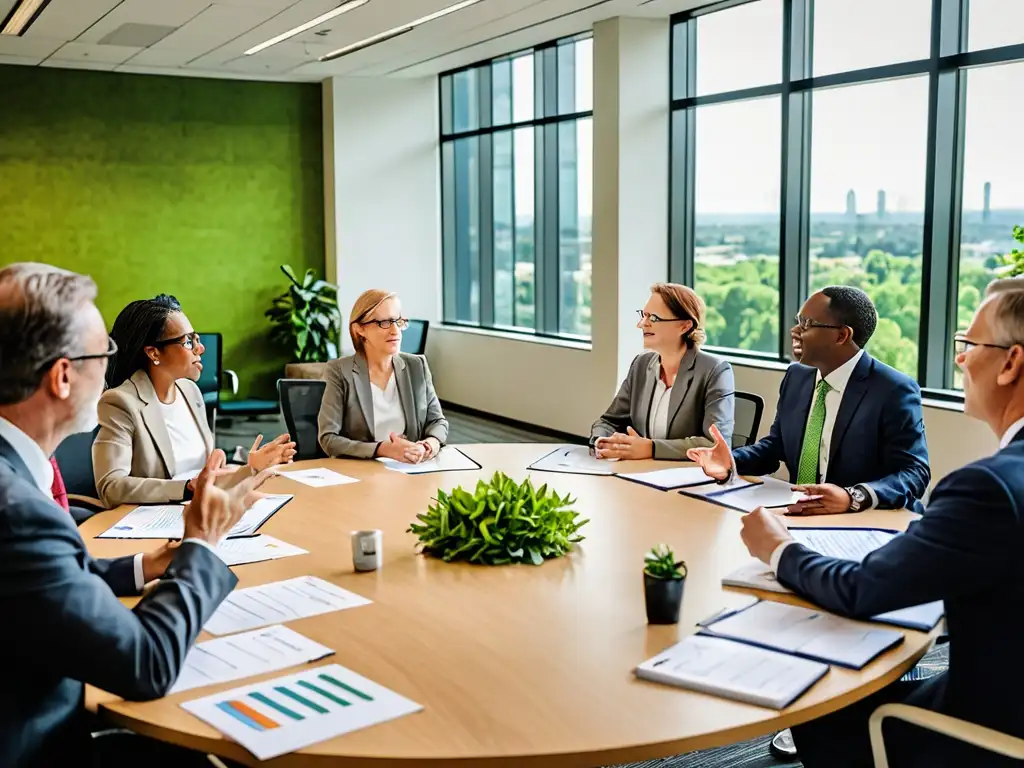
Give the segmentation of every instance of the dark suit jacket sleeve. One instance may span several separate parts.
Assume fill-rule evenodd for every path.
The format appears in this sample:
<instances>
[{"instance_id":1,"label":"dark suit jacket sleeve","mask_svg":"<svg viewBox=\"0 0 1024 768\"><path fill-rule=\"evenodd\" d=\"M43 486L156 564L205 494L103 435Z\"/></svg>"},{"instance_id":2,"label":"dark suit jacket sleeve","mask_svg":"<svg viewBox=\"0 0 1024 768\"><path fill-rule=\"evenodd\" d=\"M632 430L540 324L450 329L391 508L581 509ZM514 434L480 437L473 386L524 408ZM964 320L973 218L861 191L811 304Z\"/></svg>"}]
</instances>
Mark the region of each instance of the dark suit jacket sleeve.
<instances>
[{"instance_id":1,"label":"dark suit jacket sleeve","mask_svg":"<svg viewBox=\"0 0 1024 768\"><path fill-rule=\"evenodd\" d=\"M951 474L934 489L926 514L890 543L870 554L860 563L822 556L797 543L788 546L782 553L777 574L780 582L804 597L830 611L856 618L865 618L888 611L992 589L1003 589L1016 578L1014 567L1019 560L1019 530L1011 494L1000 478L989 469L975 465Z\"/></svg>"},{"instance_id":2,"label":"dark suit jacket sleeve","mask_svg":"<svg viewBox=\"0 0 1024 768\"><path fill-rule=\"evenodd\" d=\"M443 446L447 441L449 430L449 424L443 414L440 402L433 385L431 372L424 356L417 356L422 365L422 372L425 384L426 400L426 409L423 439L434 437Z\"/></svg>"},{"instance_id":3,"label":"dark suit jacket sleeve","mask_svg":"<svg viewBox=\"0 0 1024 768\"><path fill-rule=\"evenodd\" d=\"M910 379L899 383L887 396L882 416L880 449L881 453L880 464L888 474L877 481L867 483L876 494L879 509L897 509L913 506L915 501L923 497L930 480L930 470L922 410L921 394L918 385Z\"/></svg>"},{"instance_id":4,"label":"dark suit jacket sleeve","mask_svg":"<svg viewBox=\"0 0 1024 768\"><path fill-rule=\"evenodd\" d=\"M632 362L626 376L621 385L615 397L602 416L592 425L589 442L592 447L599 437L608 437L617 432L625 433L627 427L631 425L631 398L632 382L639 357L636 357Z\"/></svg>"},{"instance_id":5,"label":"dark suit jacket sleeve","mask_svg":"<svg viewBox=\"0 0 1024 768\"><path fill-rule=\"evenodd\" d=\"M136 595L140 593L136 587L134 562L135 556L122 557L110 559L90 560L88 565L91 572L96 574L104 581L117 597L123 597Z\"/></svg>"},{"instance_id":6,"label":"dark suit jacket sleeve","mask_svg":"<svg viewBox=\"0 0 1024 768\"><path fill-rule=\"evenodd\" d=\"M785 449L783 444L780 419L785 417L784 410L785 391L790 377L790 373L788 369L781 383L778 403L775 418L768 434L753 445L741 447L733 451L738 473L742 475L761 476L774 473L785 460Z\"/></svg>"},{"instance_id":7,"label":"dark suit jacket sleeve","mask_svg":"<svg viewBox=\"0 0 1024 768\"><path fill-rule=\"evenodd\" d=\"M108 585L90 567L83 568L81 558L89 558L74 527L62 526L42 513L23 516L37 523L7 538L0 564L0 612L6 617L17 617L17 629L9 635L13 657L55 676L76 679L128 699L141 700L163 697L177 679L186 654L202 627L236 583L237 579L212 551L193 543L182 544L164 579L131 610L122 605Z\"/></svg>"}]
</instances>

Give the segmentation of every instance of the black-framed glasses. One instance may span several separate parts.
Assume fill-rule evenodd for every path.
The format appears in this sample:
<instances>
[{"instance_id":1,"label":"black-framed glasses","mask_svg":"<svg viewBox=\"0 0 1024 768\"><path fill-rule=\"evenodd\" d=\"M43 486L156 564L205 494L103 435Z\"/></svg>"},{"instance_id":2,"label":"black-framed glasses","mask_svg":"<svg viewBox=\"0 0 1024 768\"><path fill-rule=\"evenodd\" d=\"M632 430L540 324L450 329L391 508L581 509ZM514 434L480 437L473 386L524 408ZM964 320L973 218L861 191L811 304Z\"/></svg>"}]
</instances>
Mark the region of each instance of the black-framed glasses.
<instances>
[{"instance_id":1,"label":"black-framed glasses","mask_svg":"<svg viewBox=\"0 0 1024 768\"><path fill-rule=\"evenodd\" d=\"M682 322L692 319L688 317L682 318L663 318L653 313L648 313L641 309L635 310L641 321L646 320L653 324L664 322Z\"/></svg>"},{"instance_id":2,"label":"black-framed glasses","mask_svg":"<svg viewBox=\"0 0 1024 768\"><path fill-rule=\"evenodd\" d=\"M400 329L404 329L408 327L409 322L408 318L400 317L398 318L390 318L378 320L370 320L359 323L361 325L366 326L376 324L380 329L387 330L394 326Z\"/></svg>"},{"instance_id":3,"label":"black-framed glasses","mask_svg":"<svg viewBox=\"0 0 1024 768\"><path fill-rule=\"evenodd\" d=\"M990 343L977 342L970 339L964 333L954 335L954 352L956 357L964 354L975 347L982 347L1006 350L1011 349L1013 345L1002 345Z\"/></svg>"},{"instance_id":4,"label":"black-framed glasses","mask_svg":"<svg viewBox=\"0 0 1024 768\"><path fill-rule=\"evenodd\" d=\"M93 353L77 355L63 355L56 357L49 361L41 367L40 371L44 371L49 369L57 362L62 359L66 359L70 362L75 362L96 359L110 359L119 351L116 343L113 338L108 336L108 347L107 351L100 353Z\"/></svg>"},{"instance_id":5,"label":"black-framed glasses","mask_svg":"<svg viewBox=\"0 0 1024 768\"><path fill-rule=\"evenodd\" d=\"M152 346L159 348L164 348L171 345L180 344L185 350L191 350L200 345L200 334L193 332L192 333L184 334L180 336L169 339L157 341Z\"/></svg>"},{"instance_id":6,"label":"black-framed glasses","mask_svg":"<svg viewBox=\"0 0 1024 768\"><path fill-rule=\"evenodd\" d=\"M811 330L809 329L816 328L841 329L847 326L823 323L801 315L797 315L795 318L796 326L802 331Z\"/></svg>"}]
</instances>

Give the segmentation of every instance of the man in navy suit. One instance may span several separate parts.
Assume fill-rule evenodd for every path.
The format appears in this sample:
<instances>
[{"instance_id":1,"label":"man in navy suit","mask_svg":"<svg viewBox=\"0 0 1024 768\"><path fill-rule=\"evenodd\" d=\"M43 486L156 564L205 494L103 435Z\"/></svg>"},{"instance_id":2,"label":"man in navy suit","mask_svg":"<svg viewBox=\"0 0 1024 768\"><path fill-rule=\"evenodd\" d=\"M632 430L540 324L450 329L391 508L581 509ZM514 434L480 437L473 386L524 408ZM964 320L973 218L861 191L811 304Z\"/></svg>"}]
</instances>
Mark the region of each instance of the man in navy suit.
<instances>
[{"instance_id":1,"label":"man in navy suit","mask_svg":"<svg viewBox=\"0 0 1024 768\"><path fill-rule=\"evenodd\" d=\"M90 765L92 751L83 704L85 682L132 700L162 697L171 688L200 629L238 581L213 550L255 497L250 493L266 476L250 478L228 491L213 486L225 454L215 450L197 481L197 491L185 513L183 539L179 546L161 548L156 554L97 561L89 555L73 519L51 496L53 469L48 458L67 435L93 429L108 359L116 352L93 300L97 291L92 279L41 264L16 264L0 270L0 615L7 625L0 635L0 657L9 662L0 680L0 765L8 768ZM182 767L204 758L139 739L124 744L141 765L167 759ZM162 579L131 611L117 597L139 593L147 580Z\"/></svg>"},{"instance_id":2,"label":"man in navy suit","mask_svg":"<svg viewBox=\"0 0 1024 768\"><path fill-rule=\"evenodd\" d=\"M834 285L812 295L803 306L791 333L794 356L799 362L789 367L781 384L776 416L768 435L755 444L734 451L737 472L747 475L773 474L784 463L795 486L809 498L790 507L788 513L810 515L855 512L876 507L917 509L930 479L919 386L914 380L871 357L864 350L877 325L877 313L869 297L858 288ZM730 471L727 443L717 438L715 447L690 450L688 457L702 466L709 475L723 481Z\"/></svg>"},{"instance_id":3,"label":"man in navy suit","mask_svg":"<svg viewBox=\"0 0 1024 768\"><path fill-rule=\"evenodd\" d=\"M1024 279L993 282L968 331L955 337L956 363L963 372L966 414L987 423L1000 441L999 452L952 473L936 485L924 515L897 538L858 563L820 555L792 540L783 521L762 508L743 518L743 539L752 554L771 566L780 582L805 598L835 613L862 619L884 612L944 599L950 650L949 671L923 681L897 682L858 703L792 730L805 767L852 768L872 766L867 723L870 713L882 703L901 702L953 716L1018 737L1024 737L1024 668L1014 663L1024 632L1024 429ZM1000 768L1021 764L907 724L886 725L884 733L893 768Z\"/></svg>"}]
</instances>

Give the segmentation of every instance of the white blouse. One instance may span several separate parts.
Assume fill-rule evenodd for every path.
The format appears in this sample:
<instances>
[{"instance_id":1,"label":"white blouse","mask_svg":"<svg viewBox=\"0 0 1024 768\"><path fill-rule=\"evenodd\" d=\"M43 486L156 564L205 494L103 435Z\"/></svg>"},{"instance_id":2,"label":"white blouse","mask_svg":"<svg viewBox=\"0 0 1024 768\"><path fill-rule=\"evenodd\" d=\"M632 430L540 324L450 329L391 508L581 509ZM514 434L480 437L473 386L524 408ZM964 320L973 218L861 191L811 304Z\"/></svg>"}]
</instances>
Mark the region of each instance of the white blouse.
<instances>
[{"instance_id":1,"label":"white blouse","mask_svg":"<svg viewBox=\"0 0 1024 768\"><path fill-rule=\"evenodd\" d=\"M169 404L158 401L171 444L175 465L175 477L184 476L194 476L206 465L207 451L205 442L185 397L174 387L175 400Z\"/></svg>"},{"instance_id":2,"label":"white blouse","mask_svg":"<svg viewBox=\"0 0 1024 768\"><path fill-rule=\"evenodd\" d=\"M669 424L669 408L671 396L671 387L667 386L661 377L658 378L652 401L648 421L648 433L649 439L667 439Z\"/></svg>"},{"instance_id":3,"label":"white blouse","mask_svg":"<svg viewBox=\"0 0 1024 768\"><path fill-rule=\"evenodd\" d=\"M371 388L373 404L374 432L374 439L378 442L388 442L391 432L402 435L406 432L406 420L399 396L396 375L392 372L387 385L383 390L371 382Z\"/></svg>"}]
</instances>

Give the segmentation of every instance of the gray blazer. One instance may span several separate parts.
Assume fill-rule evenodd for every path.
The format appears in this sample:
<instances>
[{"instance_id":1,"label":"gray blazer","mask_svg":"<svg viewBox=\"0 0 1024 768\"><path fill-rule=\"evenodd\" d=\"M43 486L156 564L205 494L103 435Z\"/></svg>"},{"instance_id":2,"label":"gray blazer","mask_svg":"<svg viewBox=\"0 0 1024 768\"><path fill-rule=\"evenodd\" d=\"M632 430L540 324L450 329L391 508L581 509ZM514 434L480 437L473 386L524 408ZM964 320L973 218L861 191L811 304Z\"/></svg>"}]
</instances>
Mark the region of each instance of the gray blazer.
<instances>
[{"instance_id":1,"label":"gray blazer","mask_svg":"<svg viewBox=\"0 0 1024 768\"><path fill-rule=\"evenodd\" d=\"M378 444L374 436L374 414L368 367L365 358L357 354L329 362L324 375L326 387L318 418L320 445L329 457L371 458L375 456ZM446 442L449 428L433 386L429 368L424 357L400 352L393 357L394 373L406 422L406 437L414 443L432 436L443 446Z\"/></svg>"},{"instance_id":2,"label":"gray blazer","mask_svg":"<svg viewBox=\"0 0 1024 768\"><path fill-rule=\"evenodd\" d=\"M0 654L10 662L0 680L0 765L13 768L91 765L91 741L83 708L84 684L90 684L131 701L164 697L177 678L186 654L204 625L238 580L213 551L194 543L182 543L164 577L130 610L117 599L135 593L133 556L98 561L90 556L72 517L37 487L27 466L10 445L0 437L0 608L0 614L14 623L0 640Z\"/></svg>"},{"instance_id":3,"label":"gray blazer","mask_svg":"<svg viewBox=\"0 0 1024 768\"><path fill-rule=\"evenodd\" d=\"M670 394L668 438L654 441L654 459L683 461L689 448L711 446L710 425L716 424L727 443L731 442L734 423L734 378L731 365L717 356L691 348L683 358ZM592 446L597 438L609 436L616 432L624 433L629 425L643 437L648 437L648 419L657 382L660 376L660 356L654 352L645 352L633 360L628 373L615 398L603 416L592 426L590 442Z\"/></svg>"}]
</instances>

